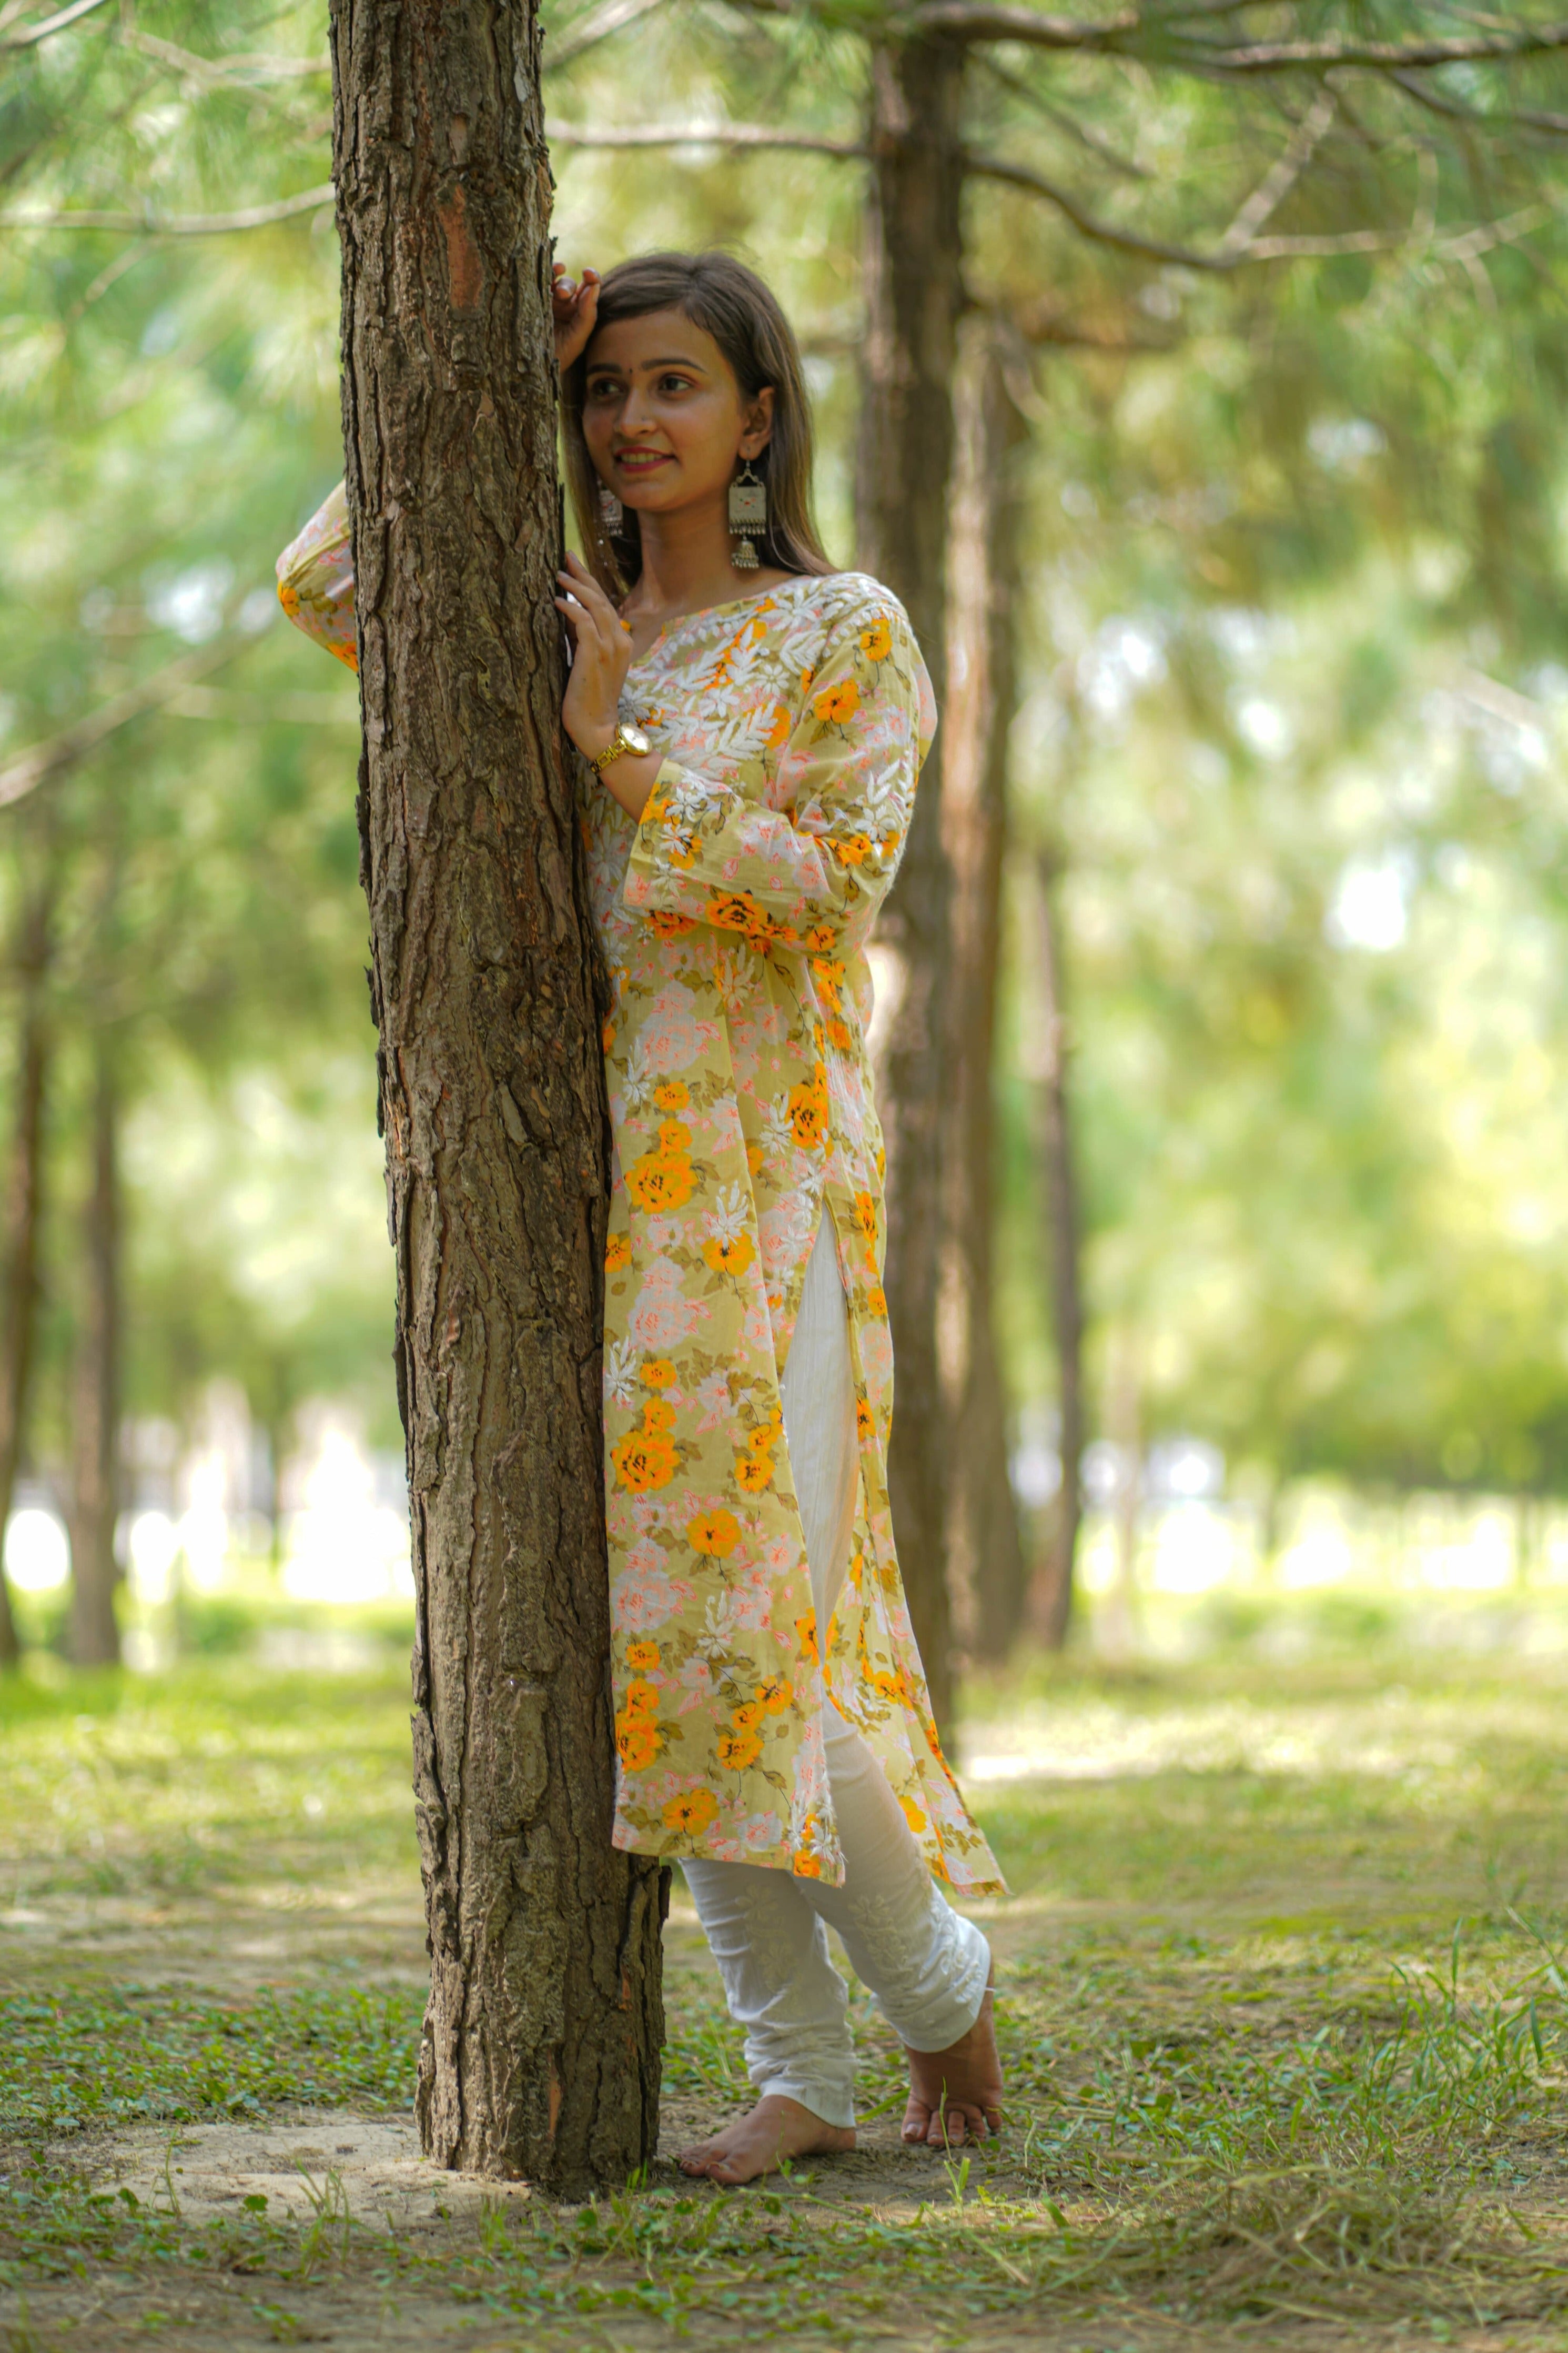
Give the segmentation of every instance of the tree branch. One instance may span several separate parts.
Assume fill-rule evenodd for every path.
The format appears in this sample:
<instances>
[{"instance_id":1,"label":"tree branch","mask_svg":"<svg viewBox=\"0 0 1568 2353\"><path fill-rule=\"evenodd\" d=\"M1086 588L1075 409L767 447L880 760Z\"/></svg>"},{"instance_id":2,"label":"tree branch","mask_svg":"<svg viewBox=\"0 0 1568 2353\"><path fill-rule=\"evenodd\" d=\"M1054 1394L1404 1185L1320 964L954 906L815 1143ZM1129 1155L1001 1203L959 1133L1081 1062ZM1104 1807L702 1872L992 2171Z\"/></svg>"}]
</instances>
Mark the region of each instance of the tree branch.
<instances>
[{"instance_id":1,"label":"tree branch","mask_svg":"<svg viewBox=\"0 0 1568 2353\"><path fill-rule=\"evenodd\" d=\"M253 640L251 633L230 631L216 643L182 657L120 693L54 737L31 746L0 770L0 807L10 806L80 762L118 729L173 701L202 677L223 666Z\"/></svg>"},{"instance_id":2,"label":"tree branch","mask_svg":"<svg viewBox=\"0 0 1568 2353\"><path fill-rule=\"evenodd\" d=\"M1422 82L1415 74L1398 72L1390 79L1415 102L1445 121L1461 123L1466 129L1481 133L1496 133L1520 129L1537 130L1557 137L1568 135L1568 115L1542 111L1514 110L1494 113L1484 112L1444 98Z\"/></svg>"},{"instance_id":3,"label":"tree branch","mask_svg":"<svg viewBox=\"0 0 1568 2353\"><path fill-rule=\"evenodd\" d=\"M550 126L547 135L550 147L589 149L629 149L706 145L730 149L766 148L792 150L852 159L868 157L870 150L862 143L842 142L762 124L731 123L721 125L695 122L687 124L652 125L591 130L584 127Z\"/></svg>"},{"instance_id":4,"label":"tree branch","mask_svg":"<svg viewBox=\"0 0 1568 2353\"><path fill-rule=\"evenodd\" d=\"M330 184L279 201L226 214L161 216L150 211L142 213L77 210L0 214L0 229L109 230L154 237L184 236L199 237L260 227L314 212L334 203L335 191Z\"/></svg>"},{"instance_id":5,"label":"tree branch","mask_svg":"<svg viewBox=\"0 0 1568 2353\"><path fill-rule=\"evenodd\" d=\"M1125 47L1127 37L1142 29L1143 20L1138 8L1129 9L1097 25L1045 16L1028 7L979 5L979 0L927 0L905 19L889 21L889 32L897 21L914 34L942 34L965 41L1016 41L1058 50L1088 51Z\"/></svg>"},{"instance_id":6,"label":"tree branch","mask_svg":"<svg viewBox=\"0 0 1568 2353\"><path fill-rule=\"evenodd\" d=\"M1097 25L1046 16L1026 6L984 5L984 0L926 0L905 18L889 21L889 27L968 42L1001 41L1060 50L1144 55L1137 36L1155 33L1161 43L1160 55L1149 60L1199 71L1247 75L1355 67L1393 70L1511 59L1568 49L1568 21L1499 34L1417 41L1298 40L1234 44L1203 41L1173 30L1182 12L1174 11L1159 26L1137 10L1125 11Z\"/></svg>"},{"instance_id":7,"label":"tree branch","mask_svg":"<svg viewBox=\"0 0 1568 2353\"><path fill-rule=\"evenodd\" d=\"M610 36L664 5L664 0L603 0L603 5L587 12L573 28L564 33L552 55L550 41L546 37L545 59L548 69L558 68L573 60Z\"/></svg>"},{"instance_id":8,"label":"tree branch","mask_svg":"<svg viewBox=\"0 0 1568 2353\"><path fill-rule=\"evenodd\" d=\"M1220 252L1239 254L1246 250L1304 173L1335 118L1337 100L1332 91L1322 91L1268 174L1244 203L1221 239Z\"/></svg>"},{"instance_id":9,"label":"tree branch","mask_svg":"<svg viewBox=\"0 0 1568 2353\"><path fill-rule=\"evenodd\" d=\"M0 50L20 50L35 46L106 5L106 0L71 0L71 4L38 23L17 31L0 32Z\"/></svg>"},{"instance_id":10,"label":"tree branch","mask_svg":"<svg viewBox=\"0 0 1568 2353\"><path fill-rule=\"evenodd\" d=\"M971 153L965 155L966 167L973 175L1019 187L1047 199L1088 239L1138 258L1208 274L1228 274L1240 267L1284 260L1393 250L1407 242L1407 231L1366 229L1335 236L1306 236L1253 238L1245 245L1221 246L1209 251L1148 237L1095 217L1068 191L1027 167Z\"/></svg>"},{"instance_id":11,"label":"tree branch","mask_svg":"<svg viewBox=\"0 0 1568 2353\"><path fill-rule=\"evenodd\" d=\"M1173 50L1172 62L1233 75L1266 74L1289 70L1324 71L1352 67L1393 72L1469 62L1498 62L1568 49L1568 21L1491 37L1460 37L1421 42L1361 42L1337 39L1258 43L1232 47L1185 41Z\"/></svg>"},{"instance_id":12,"label":"tree branch","mask_svg":"<svg viewBox=\"0 0 1568 2353\"><path fill-rule=\"evenodd\" d=\"M121 43L209 89L236 86L257 90L273 83L331 77L331 58L317 60L253 53L210 57L186 50L176 44L133 27L121 31Z\"/></svg>"}]
</instances>

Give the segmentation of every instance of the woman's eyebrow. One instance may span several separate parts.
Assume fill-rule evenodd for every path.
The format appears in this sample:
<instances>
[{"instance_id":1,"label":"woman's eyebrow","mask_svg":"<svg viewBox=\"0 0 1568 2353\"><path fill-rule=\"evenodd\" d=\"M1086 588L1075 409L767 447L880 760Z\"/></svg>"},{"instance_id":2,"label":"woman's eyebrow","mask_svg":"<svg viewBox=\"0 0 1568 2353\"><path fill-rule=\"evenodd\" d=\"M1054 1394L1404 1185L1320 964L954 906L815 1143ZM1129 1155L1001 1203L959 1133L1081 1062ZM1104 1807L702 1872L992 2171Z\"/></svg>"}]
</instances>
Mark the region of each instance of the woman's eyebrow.
<instances>
[{"instance_id":1,"label":"woman's eyebrow","mask_svg":"<svg viewBox=\"0 0 1568 2353\"><path fill-rule=\"evenodd\" d=\"M708 373L700 362L683 354L649 359L636 364L644 369L655 369L677 366L700 374ZM590 364L587 370L589 375L598 373L626 374L634 371L619 364L601 362Z\"/></svg>"}]
</instances>

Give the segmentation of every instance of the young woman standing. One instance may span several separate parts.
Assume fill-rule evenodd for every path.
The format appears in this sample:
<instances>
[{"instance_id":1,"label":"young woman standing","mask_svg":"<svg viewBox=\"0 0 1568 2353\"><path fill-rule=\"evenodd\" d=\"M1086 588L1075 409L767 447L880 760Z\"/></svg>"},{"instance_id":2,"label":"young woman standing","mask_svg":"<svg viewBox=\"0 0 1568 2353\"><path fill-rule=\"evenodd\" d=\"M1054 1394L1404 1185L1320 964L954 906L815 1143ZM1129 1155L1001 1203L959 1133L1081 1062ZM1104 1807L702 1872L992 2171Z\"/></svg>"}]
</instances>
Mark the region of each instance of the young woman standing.
<instances>
[{"instance_id":1,"label":"young woman standing","mask_svg":"<svg viewBox=\"0 0 1568 2353\"><path fill-rule=\"evenodd\" d=\"M810 419L795 340L767 287L731 258L653 254L574 284L557 269L555 313L570 480L587 563L569 555L558 601L574 645L563 722L595 773L584 807L595 914L615 988L605 1048L616 1156L606 1265L605 1418L619 1762L616 1846L680 1861L745 2041L757 2105L680 2161L689 2172L739 2183L798 2156L854 2147L853 2067L845 1986L827 1955L830 1925L908 2051L911 2082L904 2139L960 2145L1001 2123L986 1941L937 1891L999 1892L997 1869L940 1751L899 1577L885 1480L893 1376L882 1277L882 1154L864 1038L871 1004L866 939L896 870L935 715L925 670L899 602L868 576L832 572L810 521ZM347 523L340 491L279 562L281 598L291 617L352 663L354 639Z\"/></svg>"}]
</instances>

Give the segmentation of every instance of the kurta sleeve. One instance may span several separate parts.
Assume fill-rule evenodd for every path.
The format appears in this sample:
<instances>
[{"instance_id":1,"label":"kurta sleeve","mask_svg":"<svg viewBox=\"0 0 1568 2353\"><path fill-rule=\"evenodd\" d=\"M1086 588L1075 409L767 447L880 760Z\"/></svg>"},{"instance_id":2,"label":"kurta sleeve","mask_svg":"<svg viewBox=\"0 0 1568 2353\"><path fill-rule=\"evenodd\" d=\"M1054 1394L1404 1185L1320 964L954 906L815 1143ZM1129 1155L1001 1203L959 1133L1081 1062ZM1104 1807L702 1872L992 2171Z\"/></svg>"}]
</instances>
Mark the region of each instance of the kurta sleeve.
<instances>
[{"instance_id":1,"label":"kurta sleeve","mask_svg":"<svg viewBox=\"0 0 1568 2353\"><path fill-rule=\"evenodd\" d=\"M304 633L357 671L357 642L351 529L344 484L339 484L276 563L279 601L286 614Z\"/></svg>"},{"instance_id":2,"label":"kurta sleeve","mask_svg":"<svg viewBox=\"0 0 1568 2353\"><path fill-rule=\"evenodd\" d=\"M917 777L936 723L929 680L906 617L895 600L884 593L858 599L834 621L814 669L805 673L799 716L779 703L769 744L779 747L775 808L671 761L663 763L637 827L623 894L627 907L650 914L679 915L742 934L759 944L822 945L825 929L837 937L867 928L895 876L909 824Z\"/></svg>"}]
</instances>

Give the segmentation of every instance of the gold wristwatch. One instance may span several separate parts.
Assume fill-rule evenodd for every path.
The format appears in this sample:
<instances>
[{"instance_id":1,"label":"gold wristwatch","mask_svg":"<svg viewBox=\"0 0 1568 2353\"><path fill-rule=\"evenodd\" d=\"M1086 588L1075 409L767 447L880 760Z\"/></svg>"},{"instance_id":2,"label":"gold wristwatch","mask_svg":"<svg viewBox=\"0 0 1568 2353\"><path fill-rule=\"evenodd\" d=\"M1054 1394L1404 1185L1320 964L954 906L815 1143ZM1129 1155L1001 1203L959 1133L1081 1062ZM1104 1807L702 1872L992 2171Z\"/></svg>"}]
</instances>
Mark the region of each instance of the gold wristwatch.
<instances>
[{"instance_id":1,"label":"gold wristwatch","mask_svg":"<svg viewBox=\"0 0 1568 2353\"><path fill-rule=\"evenodd\" d=\"M635 755L645 755L650 749L648 737L642 730L619 720L611 741L599 754L592 758L591 765L601 775L607 766L625 754L629 753Z\"/></svg>"}]
</instances>

